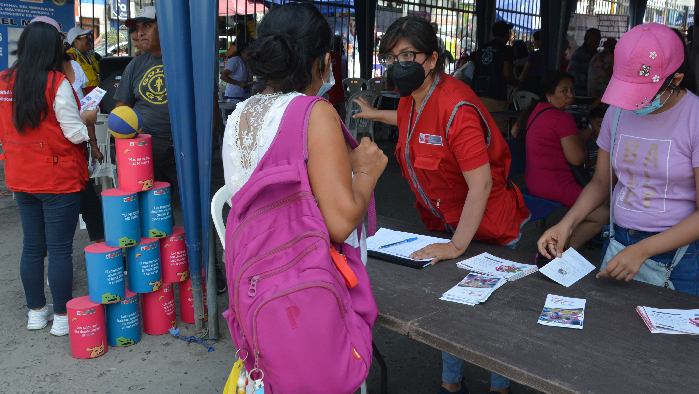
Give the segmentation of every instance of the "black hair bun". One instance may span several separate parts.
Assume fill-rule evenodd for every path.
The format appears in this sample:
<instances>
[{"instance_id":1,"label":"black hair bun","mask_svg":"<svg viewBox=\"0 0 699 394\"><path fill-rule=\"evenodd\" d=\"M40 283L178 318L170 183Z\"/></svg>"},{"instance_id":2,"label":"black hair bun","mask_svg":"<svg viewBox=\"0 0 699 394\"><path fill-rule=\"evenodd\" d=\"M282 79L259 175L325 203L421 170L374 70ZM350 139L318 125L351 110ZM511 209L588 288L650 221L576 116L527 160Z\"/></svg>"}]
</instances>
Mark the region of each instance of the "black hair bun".
<instances>
[{"instance_id":1,"label":"black hair bun","mask_svg":"<svg viewBox=\"0 0 699 394\"><path fill-rule=\"evenodd\" d=\"M293 91L300 82L310 78L302 63L305 57L304 50L292 36L279 31L270 31L262 34L253 42L249 45L245 53L249 69L254 76L265 79L267 81L273 81L279 85L279 90L286 92Z\"/></svg>"}]
</instances>

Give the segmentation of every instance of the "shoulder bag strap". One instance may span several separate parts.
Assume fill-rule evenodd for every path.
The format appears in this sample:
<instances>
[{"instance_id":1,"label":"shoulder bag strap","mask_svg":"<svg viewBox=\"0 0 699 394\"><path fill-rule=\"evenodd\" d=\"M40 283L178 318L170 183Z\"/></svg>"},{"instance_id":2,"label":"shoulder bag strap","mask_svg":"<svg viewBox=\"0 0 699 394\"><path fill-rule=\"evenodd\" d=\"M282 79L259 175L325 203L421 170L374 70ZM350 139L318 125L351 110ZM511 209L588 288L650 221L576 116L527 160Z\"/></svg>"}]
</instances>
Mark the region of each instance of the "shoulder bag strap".
<instances>
[{"instance_id":1,"label":"shoulder bag strap","mask_svg":"<svg viewBox=\"0 0 699 394\"><path fill-rule=\"evenodd\" d=\"M528 130L539 116L540 115L548 110L555 109L555 107L549 107L542 110L538 113L536 114L532 120L527 126L525 130L525 133L529 131Z\"/></svg>"},{"instance_id":2,"label":"shoulder bag strap","mask_svg":"<svg viewBox=\"0 0 699 394\"><path fill-rule=\"evenodd\" d=\"M621 108L615 107L615 110L613 123L611 137L611 143L609 160L610 172L610 196L609 194L610 202L610 224L609 235L610 241L614 239L613 209L614 204L613 197L613 157L616 134L619 120L621 113Z\"/></svg>"}]
</instances>

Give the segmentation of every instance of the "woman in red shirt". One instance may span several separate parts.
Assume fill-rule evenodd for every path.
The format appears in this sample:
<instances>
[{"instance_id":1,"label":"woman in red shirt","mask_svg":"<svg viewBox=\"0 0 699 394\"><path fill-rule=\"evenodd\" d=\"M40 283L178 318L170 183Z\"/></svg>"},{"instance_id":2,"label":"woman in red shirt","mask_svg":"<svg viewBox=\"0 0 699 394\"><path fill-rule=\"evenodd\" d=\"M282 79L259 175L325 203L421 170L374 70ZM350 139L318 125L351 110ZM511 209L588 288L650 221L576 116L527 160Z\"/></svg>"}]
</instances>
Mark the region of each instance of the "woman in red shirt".
<instances>
[{"instance_id":1,"label":"woman in red shirt","mask_svg":"<svg viewBox=\"0 0 699 394\"><path fill-rule=\"evenodd\" d=\"M530 216L520 192L515 185L507 180L511 161L508 147L495 122L470 87L443 72L444 60L440 53L437 38L428 21L418 17L403 17L394 22L384 34L379 52L379 59L383 66L391 69L394 82L401 96L398 111L376 110L365 100L356 100L363 110L354 117L371 119L399 126L399 139L395 153L402 171L417 198L415 206L428 229L453 233L451 242L430 245L414 253L412 257L420 259L432 258L432 263L461 256L474 239L514 248L520 237L520 227ZM443 383L441 392L468 392L462 382L462 360L443 352ZM501 393L509 393L509 380L494 373L491 377L491 390Z\"/></svg>"},{"instance_id":2,"label":"woman in red shirt","mask_svg":"<svg viewBox=\"0 0 699 394\"><path fill-rule=\"evenodd\" d=\"M72 297L73 266L72 261L72 243L78 219L82 192L88 179L86 153L82 144L89 139L85 124L91 125L96 122L96 111L85 111L80 115L77 98L68 80L62 72L62 42L58 23L49 17L37 17L22 32L18 45L18 58L14 65L0 74L0 141L6 153L5 174L6 184L14 193L19 209L24 237L20 273L29 310L27 329L32 330L42 329L53 319L51 334L58 336L69 334L66 304ZM49 251L48 273L54 305L47 305L44 290L44 260Z\"/></svg>"},{"instance_id":3,"label":"woman in red shirt","mask_svg":"<svg viewBox=\"0 0 699 394\"><path fill-rule=\"evenodd\" d=\"M515 127L515 133L518 146L525 147L526 155L525 183L532 196L560 203L569 209L574 205L583 188L577 182L570 167L582 165L586 161L587 153L573 116L564 111L571 108L574 98L574 85L573 78L568 72L553 70L543 79L541 89L545 96L543 100L534 100L525 111ZM608 220L609 210L603 205L589 215L575 230L571 238L570 247L577 249L598 234Z\"/></svg>"}]
</instances>

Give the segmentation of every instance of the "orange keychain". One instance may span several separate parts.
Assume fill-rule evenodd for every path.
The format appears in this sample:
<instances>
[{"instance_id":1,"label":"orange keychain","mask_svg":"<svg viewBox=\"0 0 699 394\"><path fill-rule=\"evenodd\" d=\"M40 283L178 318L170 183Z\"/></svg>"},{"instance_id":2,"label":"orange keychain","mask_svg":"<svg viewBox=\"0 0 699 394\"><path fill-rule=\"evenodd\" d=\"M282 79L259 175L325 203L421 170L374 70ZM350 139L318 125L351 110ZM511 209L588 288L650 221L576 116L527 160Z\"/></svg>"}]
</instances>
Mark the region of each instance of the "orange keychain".
<instances>
[{"instance_id":1,"label":"orange keychain","mask_svg":"<svg viewBox=\"0 0 699 394\"><path fill-rule=\"evenodd\" d=\"M333 261L340 273L343 277L348 288L354 288L358 283L356 276L352 270L347 263L346 256L342 255L336 250L334 246L331 246L330 253Z\"/></svg>"}]
</instances>

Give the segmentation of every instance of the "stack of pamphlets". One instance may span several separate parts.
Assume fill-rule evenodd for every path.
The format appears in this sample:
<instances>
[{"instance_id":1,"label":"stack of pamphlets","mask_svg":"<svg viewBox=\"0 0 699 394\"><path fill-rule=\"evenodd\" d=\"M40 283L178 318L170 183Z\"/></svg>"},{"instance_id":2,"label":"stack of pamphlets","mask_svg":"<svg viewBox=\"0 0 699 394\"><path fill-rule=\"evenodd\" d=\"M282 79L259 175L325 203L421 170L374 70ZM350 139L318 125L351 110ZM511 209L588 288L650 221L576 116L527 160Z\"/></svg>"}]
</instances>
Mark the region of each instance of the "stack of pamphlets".
<instances>
[{"instance_id":1,"label":"stack of pamphlets","mask_svg":"<svg viewBox=\"0 0 699 394\"><path fill-rule=\"evenodd\" d=\"M483 253L463 261L457 263L458 267L486 275L495 276L502 276L508 281L514 281L537 271L538 269L536 265L532 265L517 263L497 257L488 253Z\"/></svg>"},{"instance_id":2,"label":"stack of pamphlets","mask_svg":"<svg viewBox=\"0 0 699 394\"><path fill-rule=\"evenodd\" d=\"M652 333L677 334L684 334L699 335L699 309L690 310L670 309L659 309L641 306L638 306L636 309Z\"/></svg>"},{"instance_id":3,"label":"stack of pamphlets","mask_svg":"<svg viewBox=\"0 0 699 394\"><path fill-rule=\"evenodd\" d=\"M552 260L542 268L539 271L556 282L566 287L570 286L595 269L593 265L572 248L570 248L563 253L561 258L556 258Z\"/></svg>"},{"instance_id":4,"label":"stack of pamphlets","mask_svg":"<svg viewBox=\"0 0 699 394\"><path fill-rule=\"evenodd\" d=\"M584 316L584 312L586 300L584 299L571 298L548 294L544 307L538 321L539 324L550 326L570 328L583 329Z\"/></svg>"},{"instance_id":5,"label":"stack of pamphlets","mask_svg":"<svg viewBox=\"0 0 699 394\"><path fill-rule=\"evenodd\" d=\"M460 303L473 306L486 301L494 291L507 282L502 276L495 276L481 275L474 273L469 273L465 278L454 287L443 294L443 296L439 299L443 300Z\"/></svg>"}]
</instances>

